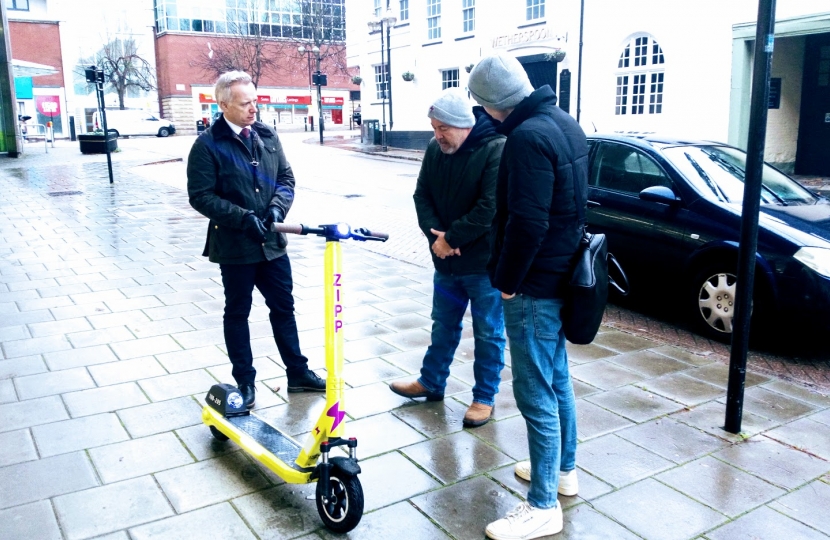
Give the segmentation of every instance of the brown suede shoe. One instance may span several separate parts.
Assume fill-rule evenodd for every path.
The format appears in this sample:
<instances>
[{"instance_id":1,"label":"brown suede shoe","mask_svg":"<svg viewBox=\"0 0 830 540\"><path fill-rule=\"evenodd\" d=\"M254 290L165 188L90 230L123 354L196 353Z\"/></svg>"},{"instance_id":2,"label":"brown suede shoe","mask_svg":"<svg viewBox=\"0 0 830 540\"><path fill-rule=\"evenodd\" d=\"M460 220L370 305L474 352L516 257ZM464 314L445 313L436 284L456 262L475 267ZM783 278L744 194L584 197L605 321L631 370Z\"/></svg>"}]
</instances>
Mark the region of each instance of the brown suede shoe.
<instances>
[{"instance_id":1,"label":"brown suede shoe","mask_svg":"<svg viewBox=\"0 0 830 540\"><path fill-rule=\"evenodd\" d=\"M487 423L491 418L493 407L477 402L473 402L466 412L463 421L463 425L467 427L478 427Z\"/></svg>"},{"instance_id":2,"label":"brown suede shoe","mask_svg":"<svg viewBox=\"0 0 830 540\"><path fill-rule=\"evenodd\" d=\"M443 394L439 394L428 391L425 387L416 380L407 382L401 381L392 382L389 386L391 391L401 396L409 398L418 398L425 397L429 401L442 401L444 398Z\"/></svg>"}]
</instances>

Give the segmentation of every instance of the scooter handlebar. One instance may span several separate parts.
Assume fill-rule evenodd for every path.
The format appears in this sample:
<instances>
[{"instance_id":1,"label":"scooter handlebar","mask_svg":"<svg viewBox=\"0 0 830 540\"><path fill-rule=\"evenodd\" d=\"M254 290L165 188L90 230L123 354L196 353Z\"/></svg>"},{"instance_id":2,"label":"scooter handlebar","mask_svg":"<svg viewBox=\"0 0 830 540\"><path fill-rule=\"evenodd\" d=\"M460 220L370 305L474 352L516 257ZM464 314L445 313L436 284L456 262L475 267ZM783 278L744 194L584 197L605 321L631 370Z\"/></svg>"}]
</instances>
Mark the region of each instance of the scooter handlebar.
<instances>
[{"instance_id":1,"label":"scooter handlebar","mask_svg":"<svg viewBox=\"0 0 830 540\"><path fill-rule=\"evenodd\" d=\"M300 224L271 223L271 231L285 233L303 235L311 234L341 239L351 239L359 241L366 241L368 240L385 242L389 238L389 234L376 231L372 231L366 228L359 228L351 229L347 224L340 224L322 225L318 227L312 227Z\"/></svg>"}]
</instances>

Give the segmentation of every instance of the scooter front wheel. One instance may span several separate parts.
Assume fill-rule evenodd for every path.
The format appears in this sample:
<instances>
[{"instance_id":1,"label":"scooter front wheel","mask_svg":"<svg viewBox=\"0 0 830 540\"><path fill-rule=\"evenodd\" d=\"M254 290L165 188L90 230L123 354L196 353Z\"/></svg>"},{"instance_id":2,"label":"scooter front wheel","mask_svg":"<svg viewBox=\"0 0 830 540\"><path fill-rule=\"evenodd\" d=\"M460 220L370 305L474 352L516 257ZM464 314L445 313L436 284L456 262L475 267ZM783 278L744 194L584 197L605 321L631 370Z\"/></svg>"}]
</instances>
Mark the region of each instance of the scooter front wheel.
<instances>
[{"instance_id":1,"label":"scooter front wheel","mask_svg":"<svg viewBox=\"0 0 830 540\"><path fill-rule=\"evenodd\" d=\"M322 481L318 480L316 488L316 503L319 515L326 526L335 533L346 533L355 528L361 520L364 507L364 502L362 486L357 476L347 475L340 471L332 471L329 481L328 486L323 485Z\"/></svg>"},{"instance_id":2,"label":"scooter front wheel","mask_svg":"<svg viewBox=\"0 0 830 540\"><path fill-rule=\"evenodd\" d=\"M209 426L211 434L212 434L214 438L220 441L224 442L229 440L229 437L224 434L215 427L213 426Z\"/></svg>"}]
</instances>

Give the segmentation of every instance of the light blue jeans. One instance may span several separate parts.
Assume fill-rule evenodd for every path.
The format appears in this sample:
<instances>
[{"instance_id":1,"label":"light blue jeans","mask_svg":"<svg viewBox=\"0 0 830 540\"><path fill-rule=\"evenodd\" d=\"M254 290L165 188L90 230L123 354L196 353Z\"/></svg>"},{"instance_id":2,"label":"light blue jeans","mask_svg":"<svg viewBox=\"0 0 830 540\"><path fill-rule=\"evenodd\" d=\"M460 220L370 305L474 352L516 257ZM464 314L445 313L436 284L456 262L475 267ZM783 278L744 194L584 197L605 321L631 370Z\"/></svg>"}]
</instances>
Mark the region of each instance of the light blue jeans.
<instances>
[{"instance_id":1,"label":"light blue jeans","mask_svg":"<svg viewBox=\"0 0 830 540\"><path fill-rule=\"evenodd\" d=\"M511 352L514 394L518 407L526 421L531 467L531 484L527 499L532 506L543 509L556 507L560 471L568 472L574 469L577 440L575 399L569 369L560 313L563 305L563 300L534 298L526 295L518 295L511 299L503 301L505 325Z\"/></svg>"},{"instance_id":2,"label":"light blue jeans","mask_svg":"<svg viewBox=\"0 0 830 540\"><path fill-rule=\"evenodd\" d=\"M474 352L473 372L475 381L473 391L473 401L492 406L500 383L500 374L504 364L505 337L500 292L491 286L488 274L478 274L454 276L440 273L436 271L434 277L431 344L426 352L418 381L431 392L443 395L453 358L462 335L462 320L469 301L473 320Z\"/></svg>"}]
</instances>

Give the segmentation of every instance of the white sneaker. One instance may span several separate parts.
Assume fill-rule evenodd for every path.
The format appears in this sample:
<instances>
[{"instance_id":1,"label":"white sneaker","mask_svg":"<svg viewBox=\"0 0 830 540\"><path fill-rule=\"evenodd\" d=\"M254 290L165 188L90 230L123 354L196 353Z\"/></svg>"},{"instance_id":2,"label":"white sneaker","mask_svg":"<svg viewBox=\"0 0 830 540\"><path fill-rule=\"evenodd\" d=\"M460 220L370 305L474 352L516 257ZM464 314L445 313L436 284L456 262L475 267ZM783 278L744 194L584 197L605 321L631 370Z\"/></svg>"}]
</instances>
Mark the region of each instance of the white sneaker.
<instances>
[{"instance_id":1,"label":"white sneaker","mask_svg":"<svg viewBox=\"0 0 830 540\"><path fill-rule=\"evenodd\" d=\"M507 514L506 517L491 523L486 527L485 532L487 537L494 540L528 540L556 534L563 530L563 520L562 511L559 504L549 509L539 509L532 506L528 502L523 502Z\"/></svg>"},{"instance_id":2,"label":"white sneaker","mask_svg":"<svg viewBox=\"0 0 830 540\"><path fill-rule=\"evenodd\" d=\"M575 496L578 492L578 481L576 469L568 472L560 472L558 493L564 496ZM531 468L530 461L523 461L516 463L514 469L514 473L519 477L527 481L531 480Z\"/></svg>"}]
</instances>

